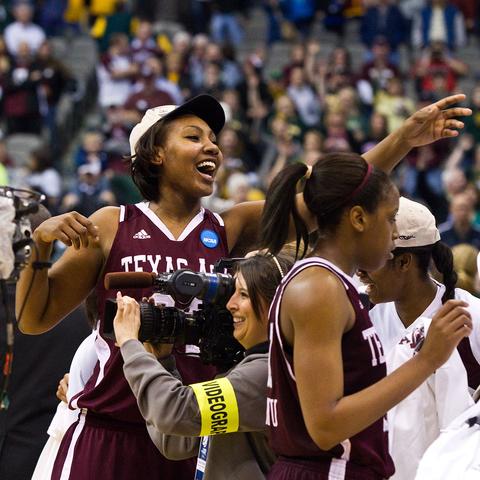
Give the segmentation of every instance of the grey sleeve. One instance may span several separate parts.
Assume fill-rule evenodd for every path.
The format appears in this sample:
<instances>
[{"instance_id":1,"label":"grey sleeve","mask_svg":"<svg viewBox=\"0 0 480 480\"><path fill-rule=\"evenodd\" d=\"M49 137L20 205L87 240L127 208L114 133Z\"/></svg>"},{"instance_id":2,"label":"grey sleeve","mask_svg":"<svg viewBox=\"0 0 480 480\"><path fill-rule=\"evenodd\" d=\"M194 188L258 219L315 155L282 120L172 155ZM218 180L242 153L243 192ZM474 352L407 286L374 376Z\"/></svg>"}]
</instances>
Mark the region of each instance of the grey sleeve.
<instances>
[{"instance_id":1,"label":"grey sleeve","mask_svg":"<svg viewBox=\"0 0 480 480\"><path fill-rule=\"evenodd\" d=\"M181 460L196 457L198 453L200 442L200 437L171 435L165 434L160 431L150 424L147 424L147 429L150 437L161 453L167 458L171 460Z\"/></svg>"},{"instance_id":2,"label":"grey sleeve","mask_svg":"<svg viewBox=\"0 0 480 480\"><path fill-rule=\"evenodd\" d=\"M196 455L198 448L198 438L201 428L201 418L197 400L192 389L184 385L162 366L153 355L145 351L143 346L138 340L129 340L122 345L121 350L124 361L124 370L125 376L136 398L141 414L145 418L149 433L156 446L170 459L188 458ZM266 387L268 370L266 354L252 356L248 361L243 361L228 373L227 377L233 385L239 410L239 431L260 431L265 429Z\"/></svg>"},{"instance_id":3,"label":"grey sleeve","mask_svg":"<svg viewBox=\"0 0 480 480\"><path fill-rule=\"evenodd\" d=\"M239 432L246 432L263 431L265 428L266 406L266 394L268 370L268 354L252 355L252 359L242 362L229 373L227 377L232 384L236 397L239 410Z\"/></svg>"},{"instance_id":4,"label":"grey sleeve","mask_svg":"<svg viewBox=\"0 0 480 480\"><path fill-rule=\"evenodd\" d=\"M126 378L136 398L141 413L147 423L161 432L175 435L188 436L196 436L200 434L201 420L198 404L193 391L190 387L184 385L160 364L156 358L145 350L140 341L130 340L122 344L121 351L124 361L123 369Z\"/></svg>"}]
</instances>

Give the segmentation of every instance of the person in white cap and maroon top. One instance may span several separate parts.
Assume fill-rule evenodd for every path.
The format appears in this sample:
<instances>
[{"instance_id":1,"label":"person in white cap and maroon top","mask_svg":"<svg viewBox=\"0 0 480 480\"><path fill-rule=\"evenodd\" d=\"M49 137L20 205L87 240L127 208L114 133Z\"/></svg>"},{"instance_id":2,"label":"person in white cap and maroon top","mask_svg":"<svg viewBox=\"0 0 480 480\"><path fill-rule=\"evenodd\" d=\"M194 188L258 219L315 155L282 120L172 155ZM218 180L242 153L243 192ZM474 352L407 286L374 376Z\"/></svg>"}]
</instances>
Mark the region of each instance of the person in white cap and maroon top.
<instances>
[{"instance_id":1,"label":"person in white cap and maroon top","mask_svg":"<svg viewBox=\"0 0 480 480\"><path fill-rule=\"evenodd\" d=\"M389 439L389 449L395 464L395 474L391 479L402 480L413 480L419 462L427 448L450 422L473 403L471 393L480 384L480 300L464 290L455 287L457 277L453 267L453 256L449 247L442 242L432 213L423 204L401 197L396 221L398 233L392 259L381 269L374 272L358 272L370 300L375 305L370 311L370 317L382 343L389 372L395 370L420 350L432 317L448 299L455 298L466 302L473 322L473 333L467 338L463 339L448 361L443 365L421 386L388 413ZM432 260L435 267L443 276L443 285L430 277L429 270Z\"/></svg>"},{"instance_id":2,"label":"person in white cap and maroon top","mask_svg":"<svg viewBox=\"0 0 480 480\"><path fill-rule=\"evenodd\" d=\"M210 195L222 158L216 139L225 122L224 110L215 98L202 94L179 106L169 105L149 109L131 132L131 175L146 201L135 205L102 208L87 218L73 211L47 220L36 229L34 236L36 248L17 285L17 314L21 313L19 327L24 333L40 334L53 327L86 298L92 289L96 288L98 297L99 329L96 341L98 360L92 376L82 391L70 401L70 407L82 409L79 421L70 427L63 440L53 470L52 479L84 480L88 478L106 480L155 479L191 479L195 465L167 462L155 448L122 370L123 363L119 348L102 335L104 302L116 294L105 290L103 282L105 273L119 271L143 271L160 273L186 267L196 271L209 271L217 259L233 254L241 255L254 248L264 202L246 202L218 215L201 208L201 198ZM472 114L469 109L450 106L465 99L464 95L454 95L414 113L401 127L364 156L367 161L388 172L414 147L456 135L464 125L454 117ZM214 372L189 355L178 359L177 366L186 384L214 377ZM70 247L51 269L41 268L49 261L54 241L60 241ZM137 299L151 295L151 289L126 289L121 292ZM298 207L310 227L316 225L299 197Z\"/></svg>"}]
</instances>

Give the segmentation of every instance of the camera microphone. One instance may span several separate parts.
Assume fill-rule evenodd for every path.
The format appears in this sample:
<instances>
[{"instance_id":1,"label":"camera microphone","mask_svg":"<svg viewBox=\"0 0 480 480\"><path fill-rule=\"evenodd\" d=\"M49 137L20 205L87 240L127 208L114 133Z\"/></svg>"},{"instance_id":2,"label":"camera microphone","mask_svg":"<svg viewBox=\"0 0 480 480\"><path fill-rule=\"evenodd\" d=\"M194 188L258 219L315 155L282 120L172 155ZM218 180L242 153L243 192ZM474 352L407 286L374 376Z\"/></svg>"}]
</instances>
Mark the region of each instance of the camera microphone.
<instances>
[{"instance_id":1,"label":"camera microphone","mask_svg":"<svg viewBox=\"0 0 480 480\"><path fill-rule=\"evenodd\" d=\"M107 290L113 289L132 288L145 288L153 286L157 276L155 273L145 272L110 272L105 275L104 280L104 285Z\"/></svg>"}]
</instances>

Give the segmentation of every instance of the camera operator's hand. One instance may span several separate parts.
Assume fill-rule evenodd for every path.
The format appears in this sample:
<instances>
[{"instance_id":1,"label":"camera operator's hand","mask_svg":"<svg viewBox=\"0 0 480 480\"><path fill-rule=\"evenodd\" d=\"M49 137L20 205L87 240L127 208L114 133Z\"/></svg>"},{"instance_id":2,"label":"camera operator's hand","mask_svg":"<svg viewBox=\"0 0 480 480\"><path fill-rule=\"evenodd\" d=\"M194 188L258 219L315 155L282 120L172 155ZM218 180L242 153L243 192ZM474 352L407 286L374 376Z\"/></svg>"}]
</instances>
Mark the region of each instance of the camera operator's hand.
<instances>
[{"instance_id":1,"label":"camera operator's hand","mask_svg":"<svg viewBox=\"0 0 480 480\"><path fill-rule=\"evenodd\" d=\"M128 296L124 296L119 291L116 298L117 304L117 312L113 322L116 342L120 348L126 341L132 339L138 339L138 335L140 327L140 308L138 302L134 299Z\"/></svg>"},{"instance_id":2,"label":"camera operator's hand","mask_svg":"<svg viewBox=\"0 0 480 480\"><path fill-rule=\"evenodd\" d=\"M76 249L88 246L91 241L98 241L98 229L90 220L77 212L73 211L47 219L38 226L33 235L34 238L37 242L51 244L57 239L68 246L72 246Z\"/></svg>"},{"instance_id":3,"label":"camera operator's hand","mask_svg":"<svg viewBox=\"0 0 480 480\"><path fill-rule=\"evenodd\" d=\"M56 397L61 401L68 403L67 397L67 393L69 381L69 375L70 374L66 373L65 374L62 379L61 379L57 388Z\"/></svg>"}]
</instances>

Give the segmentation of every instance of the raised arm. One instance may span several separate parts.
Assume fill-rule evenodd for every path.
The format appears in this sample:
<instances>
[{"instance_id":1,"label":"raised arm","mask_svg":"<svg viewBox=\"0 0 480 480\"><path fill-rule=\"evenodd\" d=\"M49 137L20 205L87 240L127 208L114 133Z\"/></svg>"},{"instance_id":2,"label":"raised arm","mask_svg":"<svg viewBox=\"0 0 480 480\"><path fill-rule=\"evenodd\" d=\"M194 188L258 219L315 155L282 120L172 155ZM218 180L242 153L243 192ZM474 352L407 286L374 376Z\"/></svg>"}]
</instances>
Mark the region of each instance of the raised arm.
<instances>
[{"instance_id":1,"label":"raised arm","mask_svg":"<svg viewBox=\"0 0 480 480\"><path fill-rule=\"evenodd\" d=\"M30 262L22 272L16 290L16 313L20 331L29 334L40 334L52 328L85 299L96 283L116 232L118 221L118 207L107 207L93 214L89 219L75 212L53 217L45 221L35 230L33 237L35 244ZM49 262L55 239L69 246L60 259L49 269L44 268L35 270L32 266L35 262Z\"/></svg>"},{"instance_id":2,"label":"raised arm","mask_svg":"<svg viewBox=\"0 0 480 480\"><path fill-rule=\"evenodd\" d=\"M292 330L287 336L293 336L294 366L300 402L307 429L312 438L321 449L326 450L361 431L381 417L416 388L447 359L459 341L470 332L471 320L463 307L465 303L458 301L448 301L435 317L421 352L385 378L367 388L348 396L344 396L342 353L342 335L352 326L354 314L343 287L335 276L320 269L309 269L300 274L289 286L283 299L282 310L293 313L290 319ZM285 324L282 316L282 329Z\"/></svg>"},{"instance_id":3,"label":"raised arm","mask_svg":"<svg viewBox=\"0 0 480 480\"><path fill-rule=\"evenodd\" d=\"M456 94L442 99L417 111L406 120L400 128L394 131L372 149L363 155L364 159L388 173L399 163L412 148L432 143L440 139L459 136L458 130L463 128L464 124L456 118L473 114L469 108L451 106L464 100L466 95Z\"/></svg>"}]
</instances>

